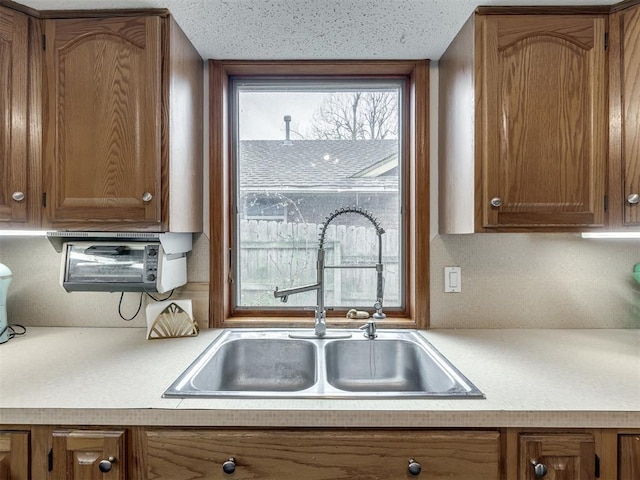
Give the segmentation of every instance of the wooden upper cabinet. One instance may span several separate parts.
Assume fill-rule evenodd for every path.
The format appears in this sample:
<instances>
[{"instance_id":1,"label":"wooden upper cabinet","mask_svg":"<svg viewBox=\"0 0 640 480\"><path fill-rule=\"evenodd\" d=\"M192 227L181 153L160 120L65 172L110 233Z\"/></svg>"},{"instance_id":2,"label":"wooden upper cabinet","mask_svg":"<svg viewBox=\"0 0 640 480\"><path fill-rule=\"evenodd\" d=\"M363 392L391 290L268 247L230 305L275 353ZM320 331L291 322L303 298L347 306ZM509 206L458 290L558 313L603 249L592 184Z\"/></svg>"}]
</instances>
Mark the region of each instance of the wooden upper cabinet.
<instances>
[{"instance_id":1,"label":"wooden upper cabinet","mask_svg":"<svg viewBox=\"0 0 640 480\"><path fill-rule=\"evenodd\" d=\"M611 173L610 178L610 227L640 227L640 4L615 12L611 17L610 52L610 81L611 85L610 106L611 113L610 150Z\"/></svg>"},{"instance_id":2,"label":"wooden upper cabinet","mask_svg":"<svg viewBox=\"0 0 640 480\"><path fill-rule=\"evenodd\" d=\"M48 217L53 226L72 226L76 223L97 222L137 222L159 225L161 221L161 133L160 129L161 87L161 18L153 16L88 19L50 20L45 21L46 47L45 51L47 98L46 106L45 169Z\"/></svg>"},{"instance_id":3,"label":"wooden upper cabinet","mask_svg":"<svg viewBox=\"0 0 640 480\"><path fill-rule=\"evenodd\" d=\"M72 431L54 431L52 446L52 478L71 480L103 480L107 478L114 480L123 480L127 479L125 440L125 431L104 431L74 430Z\"/></svg>"},{"instance_id":4,"label":"wooden upper cabinet","mask_svg":"<svg viewBox=\"0 0 640 480\"><path fill-rule=\"evenodd\" d=\"M72 230L133 230L195 232L202 230L202 143L203 61L172 17L166 15L124 16L50 19L45 21L46 46L45 50L44 177L46 200L46 226Z\"/></svg>"},{"instance_id":5,"label":"wooden upper cabinet","mask_svg":"<svg viewBox=\"0 0 640 480\"><path fill-rule=\"evenodd\" d=\"M1 117L0 122L0 229L13 226L26 226L29 219L28 205L33 201L39 201L30 197L34 192L30 190L28 171L28 22L27 16L0 6L0 113Z\"/></svg>"},{"instance_id":6,"label":"wooden upper cabinet","mask_svg":"<svg viewBox=\"0 0 640 480\"><path fill-rule=\"evenodd\" d=\"M607 156L607 86L605 40L607 15L543 15L486 15L476 14L468 22L441 59L440 84L440 146L441 233L466 233L496 230L517 231L528 229L560 230L604 225L605 172Z\"/></svg>"}]
</instances>

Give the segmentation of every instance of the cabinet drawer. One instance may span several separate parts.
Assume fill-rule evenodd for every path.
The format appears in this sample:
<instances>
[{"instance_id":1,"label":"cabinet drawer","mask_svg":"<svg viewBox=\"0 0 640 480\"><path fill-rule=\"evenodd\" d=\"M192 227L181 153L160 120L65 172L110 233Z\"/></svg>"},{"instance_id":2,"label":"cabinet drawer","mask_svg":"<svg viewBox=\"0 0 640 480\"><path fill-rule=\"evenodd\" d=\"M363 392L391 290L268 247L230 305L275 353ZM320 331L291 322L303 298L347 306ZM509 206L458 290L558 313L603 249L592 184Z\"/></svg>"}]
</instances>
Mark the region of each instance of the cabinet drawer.
<instances>
[{"instance_id":1,"label":"cabinet drawer","mask_svg":"<svg viewBox=\"0 0 640 480\"><path fill-rule=\"evenodd\" d=\"M499 479L499 432L388 431L274 430L269 431L241 430L226 431L198 430L187 431L162 430L146 432L148 479L262 479L293 480L400 479L412 478L408 471L410 459L420 464L421 477L430 479L467 480L483 480ZM222 464L230 458L234 458L235 470L232 476L223 472Z\"/></svg>"}]
</instances>

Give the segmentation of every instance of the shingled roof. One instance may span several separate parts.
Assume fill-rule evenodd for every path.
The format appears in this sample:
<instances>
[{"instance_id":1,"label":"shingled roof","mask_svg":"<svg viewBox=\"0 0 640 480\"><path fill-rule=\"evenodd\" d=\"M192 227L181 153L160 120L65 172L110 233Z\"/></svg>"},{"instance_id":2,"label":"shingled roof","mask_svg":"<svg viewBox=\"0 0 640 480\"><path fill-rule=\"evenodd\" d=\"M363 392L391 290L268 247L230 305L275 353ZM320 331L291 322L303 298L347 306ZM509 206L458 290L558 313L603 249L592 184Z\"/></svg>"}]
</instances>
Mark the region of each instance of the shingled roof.
<instances>
[{"instance_id":1,"label":"shingled roof","mask_svg":"<svg viewBox=\"0 0 640 480\"><path fill-rule=\"evenodd\" d=\"M339 189L369 191L392 190L397 191L398 187L398 140L294 140L287 142L280 140L249 140L240 142L240 188L251 190L273 189L299 190L318 189L316 190Z\"/></svg>"}]
</instances>

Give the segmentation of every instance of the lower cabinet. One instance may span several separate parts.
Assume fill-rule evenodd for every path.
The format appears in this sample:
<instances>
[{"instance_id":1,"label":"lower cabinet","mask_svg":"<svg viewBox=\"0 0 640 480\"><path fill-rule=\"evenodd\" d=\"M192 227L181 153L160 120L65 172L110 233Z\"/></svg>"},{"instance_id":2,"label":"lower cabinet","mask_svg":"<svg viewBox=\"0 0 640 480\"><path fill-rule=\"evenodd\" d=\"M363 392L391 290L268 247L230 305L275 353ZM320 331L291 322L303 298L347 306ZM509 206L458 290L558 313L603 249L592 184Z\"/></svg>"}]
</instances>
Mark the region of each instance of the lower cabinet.
<instances>
[{"instance_id":1,"label":"lower cabinet","mask_svg":"<svg viewBox=\"0 0 640 480\"><path fill-rule=\"evenodd\" d=\"M142 426L82 427L5 425L0 427L0 480L227 480L386 480L420 478L431 480L536 480L640 480L640 429L535 429L531 428L455 429L273 428L269 429L160 427Z\"/></svg>"},{"instance_id":2,"label":"lower cabinet","mask_svg":"<svg viewBox=\"0 0 640 480\"><path fill-rule=\"evenodd\" d=\"M498 431L488 431L350 430L153 430L146 432L147 479L185 480L199 479L324 480L360 479L383 480L416 478L459 480L500 480L500 435Z\"/></svg>"},{"instance_id":3,"label":"lower cabinet","mask_svg":"<svg viewBox=\"0 0 640 480\"><path fill-rule=\"evenodd\" d=\"M623 434L618 436L618 480L635 480L640 479L640 434Z\"/></svg>"},{"instance_id":4,"label":"lower cabinet","mask_svg":"<svg viewBox=\"0 0 640 480\"><path fill-rule=\"evenodd\" d=\"M30 439L30 431L0 431L0 480L28 480L30 477L29 459Z\"/></svg>"},{"instance_id":5,"label":"lower cabinet","mask_svg":"<svg viewBox=\"0 0 640 480\"><path fill-rule=\"evenodd\" d=\"M54 479L77 480L103 480L107 477L111 480L124 480L128 479L127 472L125 441L125 430L54 430L53 435L49 466L50 476Z\"/></svg>"},{"instance_id":6,"label":"lower cabinet","mask_svg":"<svg viewBox=\"0 0 640 480\"><path fill-rule=\"evenodd\" d=\"M532 480L541 478L575 480L593 480L598 473L599 467L596 457L595 436L590 433L567 434L563 433L551 434L521 433L519 437L518 446L518 480Z\"/></svg>"}]
</instances>

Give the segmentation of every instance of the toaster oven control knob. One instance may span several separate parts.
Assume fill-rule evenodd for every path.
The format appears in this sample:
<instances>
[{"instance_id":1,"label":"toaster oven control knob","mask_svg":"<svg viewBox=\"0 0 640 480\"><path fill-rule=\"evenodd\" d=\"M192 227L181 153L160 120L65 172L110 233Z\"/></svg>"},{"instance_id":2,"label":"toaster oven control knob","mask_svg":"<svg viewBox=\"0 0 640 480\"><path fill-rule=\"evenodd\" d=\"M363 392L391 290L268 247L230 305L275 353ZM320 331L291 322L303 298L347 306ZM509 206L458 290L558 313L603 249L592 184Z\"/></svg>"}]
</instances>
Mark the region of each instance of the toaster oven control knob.
<instances>
[{"instance_id":1,"label":"toaster oven control knob","mask_svg":"<svg viewBox=\"0 0 640 480\"><path fill-rule=\"evenodd\" d=\"M24 192L20 191L15 191L17 192L13 192L12 197L13 200L17 202L22 202L25 198L26 196Z\"/></svg>"},{"instance_id":2,"label":"toaster oven control knob","mask_svg":"<svg viewBox=\"0 0 640 480\"><path fill-rule=\"evenodd\" d=\"M146 277L147 281L149 281L151 282L156 280L156 275L152 273L148 273Z\"/></svg>"},{"instance_id":3,"label":"toaster oven control knob","mask_svg":"<svg viewBox=\"0 0 640 480\"><path fill-rule=\"evenodd\" d=\"M111 456L107 458L109 459L104 459L99 462L98 467L101 473L107 473L111 471L114 463L116 462L116 458L112 456Z\"/></svg>"},{"instance_id":4,"label":"toaster oven control knob","mask_svg":"<svg viewBox=\"0 0 640 480\"><path fill-rule=\"evenodd\" d=\"M153 195L149 192L144 192L142 195L142 200L147 203L151 201L153 199Z\"/></svg>"},{"instance_id":5,"label":"toaster oven control knob","mask_svg":"<svg viewBox=\"0 0 640 480\"><path fill-rule=\"evenodd\" d=\"M158 252L157 253L157 249L153 248L150 248L148 252L149 256L152 257L156 256Z\"/></svg>"}]
</instances>

